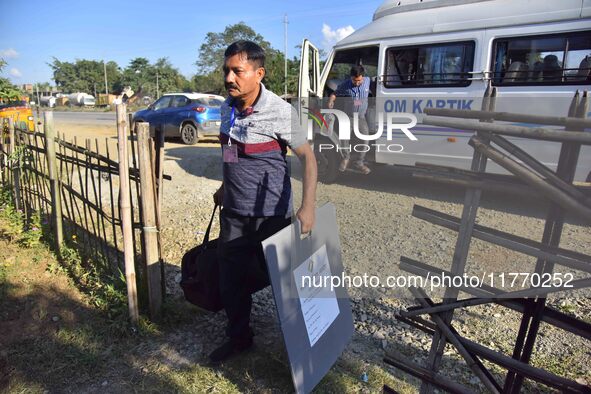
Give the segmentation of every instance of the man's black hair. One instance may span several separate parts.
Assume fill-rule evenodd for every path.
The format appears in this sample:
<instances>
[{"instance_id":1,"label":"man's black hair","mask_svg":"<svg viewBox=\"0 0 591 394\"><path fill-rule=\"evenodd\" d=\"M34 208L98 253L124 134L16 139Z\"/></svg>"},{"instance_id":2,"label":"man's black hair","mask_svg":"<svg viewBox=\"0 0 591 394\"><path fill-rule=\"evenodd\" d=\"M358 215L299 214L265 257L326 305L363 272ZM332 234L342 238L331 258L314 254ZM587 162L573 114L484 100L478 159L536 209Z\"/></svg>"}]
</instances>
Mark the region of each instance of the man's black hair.
<instances>
[{"instance_id":1,"label":"man's black hair","mask_svg":"<svg viewBox=\"0 0 591 394\"><path fill-rule=\"evenodd\" d=\"M265 63L265 53L263 49L257 44L251 41L243 40L239 40L229 45L224 54L225 58L233 56L240 53L245 53L247 57L247 60L254 62L258 67L264 67Z\"/></svg>"},{"instance_id":2,"label":"man's black hair","mask_svg":"<svg viewBox=\"0 0 591 394\"><path fill-rule=\"evenodd\" d=\"M363 66L359 65L355 66L353 66L350 71L350 76L353 77L364 76L365 74L365 70Z\"/></svg>"}]
</instances>

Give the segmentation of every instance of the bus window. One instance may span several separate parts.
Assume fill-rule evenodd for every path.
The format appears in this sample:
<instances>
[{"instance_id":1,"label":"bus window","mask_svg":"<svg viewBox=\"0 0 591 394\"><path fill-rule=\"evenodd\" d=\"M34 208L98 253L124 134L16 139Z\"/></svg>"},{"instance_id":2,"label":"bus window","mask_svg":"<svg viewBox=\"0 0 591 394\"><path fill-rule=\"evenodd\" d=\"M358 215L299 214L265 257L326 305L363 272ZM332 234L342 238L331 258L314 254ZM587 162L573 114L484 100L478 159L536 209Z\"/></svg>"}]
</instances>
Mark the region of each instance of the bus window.
<instances>
[{"instance_id":1,"label":"bus window","mask_svg":"<svg viewBox=\"0 0 591 394\"><path fill-rule=\"evenodd\" d=\"M492 77L494 85L530 85L587 84L591 81L590 77L591 65L591 32L587 32L526 37L496 39L493 44L494 52L492 69L493 69Z\"/></svg>"},{"instance_id":2,"label":"bus window","mask_svg":"<svg viewBox=\"0 0 591 394\"><path fill-rule=\"evenodd\" d=\"M375 81L377 74L377 68L379 49L378 45L369 47L363 47L351 49L340 50L336 52L325 84L324 97L329 97L336 89L339 84L350 78L350 73L351 67L358 65L362 65L366 71L366 75L372 80L370 87L371 94L375 97Z\"/></svg>"},{"instance_id":3,"label":"bus window","mask_svg":"<svg viewBox=\"0 0 591 394\"><path fill-rule=\"evenodd\" d=\"M465 42L424 45L407 47L389 48L386 55L386 73L384 77L384 85L388 88L429 87L458 86L462 87L470 85L470 72L473 71L474 53L475 45L473 41Z\"/></svg>"}]
</instances>

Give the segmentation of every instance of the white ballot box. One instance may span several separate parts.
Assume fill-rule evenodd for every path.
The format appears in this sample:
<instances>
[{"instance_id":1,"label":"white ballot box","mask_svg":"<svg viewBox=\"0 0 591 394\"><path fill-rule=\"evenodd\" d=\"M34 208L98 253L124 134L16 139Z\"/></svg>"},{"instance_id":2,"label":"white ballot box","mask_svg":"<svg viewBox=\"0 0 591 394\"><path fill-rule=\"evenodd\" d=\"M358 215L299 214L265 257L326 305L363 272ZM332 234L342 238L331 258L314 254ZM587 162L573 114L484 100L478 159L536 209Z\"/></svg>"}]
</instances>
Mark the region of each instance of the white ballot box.
<instances>
[{"instance_id":1,"label":"white ballot box","mask_svg":"<svg viewBox=\"0 0 591 394\"><path fill-rule=\"evenodd\" d=\"M327 203L316 210L316 223L311 235L301 240L300 225L298 221L262 242L280 324L287 350L295 389L297 393L309 393L325 375L340 355L351 338L354 330L351 308L347 290L342 287L331 287L331 276L341 277L343 272L340 245L334 205Z\"/></svg>"}]
</instances>

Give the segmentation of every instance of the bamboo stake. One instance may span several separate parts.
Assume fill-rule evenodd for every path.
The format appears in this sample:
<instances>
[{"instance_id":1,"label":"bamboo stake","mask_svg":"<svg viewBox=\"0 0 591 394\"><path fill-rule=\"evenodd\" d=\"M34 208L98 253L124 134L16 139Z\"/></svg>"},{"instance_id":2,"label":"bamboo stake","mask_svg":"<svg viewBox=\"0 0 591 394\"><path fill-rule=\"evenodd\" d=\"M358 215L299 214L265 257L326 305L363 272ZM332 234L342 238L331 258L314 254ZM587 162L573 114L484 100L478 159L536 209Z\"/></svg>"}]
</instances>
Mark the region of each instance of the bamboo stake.
<instances>
[{"instance_id":1,"label":"bamboo stake","mask_svg":"<svg viewBox=\"0 0 591 394\"><path fill-rule=\"evenodd\" d=\"M98 208L96 208L96 191L92 166L92 158L87 154L85 154L85 181L86 197L90 221L91 222L94 247L92 248L95 256L95 262L99 262L101 253L100 249L101 245L100 240L100 233L98 230ZM91 147L90 139L86 139L85 142L86 152L89 152ZM92 186L94 198L94 205L91 197L91 193L89 185L89 176L90 178L90 185ZM95 224L95 219L94 214L97 214L97 221Z\"/></svg>"},{"instance_id":2,"label":"bamboo stake","mask_svg":"<svg viewBox=\"0 0 591 394\"><path fill-rule=\"evenodd\" d=\"M44 114L44 126L46 150L45 151L47 162L47 166L50 183L52 213L54 224L56 243L56 250L59 251L63 243L63 222L62 213L61 190L61 183L57 173L57 163L55 137L56 137L53 120L53 112L47 110Z\"/></svg>"},{"instance_id":3,"label":"bamboo stake","mask_svg":"<svg viewBox=\"0 0 591 394\"><path fill-rule=\"evenodd\" d=\"M161 274L158 241L158 230L156 218L156 199L154 183L154 176L151 155L149 129L149 125L143 121L136 124L136 133L138 144L138 157L140 176L140 185L141 189L140 198L140 203L142 215L143 234L145 249L145 258L148 289L150 316L154 320L158 319L161 313L162 297L162 282L163 278Z\"/></svg>"},{"instance_id":4,"label":"bamboo stake","mask_svg":"<svg viewBox=\"0 0 591 394\"><path fill-rule=\"evenodd\" d=\"M130 191L128 158L127 145L127 134L128 136L127 123L125 118L126 110L126 104L118 104L116 107L119 157L120 195L120 201L119 205L122 228L124 252L125 269L128 297L129 312L132 323L137 324L139 319L137 296L136 278L134 262L133 245L133 234L131 215Z\"/></svg>"},{"instance_id":5,"label":"bamboo stake","mask_svg":"<svg viewBox=\"0 0 591 394\"><path fill-rule=\"evenodd\" d=\"M158 247L159 263L163 280L161 281L163 298L166 294L165 268L162 259L162 236L161 231L162 227L161 208L163 193L163 173L164 151L164 133L162 130L158 130L154 139L150 145L154 147L151 151L153 159L153 173L156 174L156 180L155 184L156 188L156 223L158 231Z\"/></svg>"},{"instance_id":6,"label":"bamboo stake","mask_svg":"<svg viewBox=\"0 0 591 394\"><path fill-rule=\"evenodd\" d=\"M34 175L34 179L35 186L38 202L38 207L39 211L46 215L47 212L46 207L46 203L44 199L44 196L42 188L42 184L43 180L41 176L40 157L38 141L38 136L33 134L31 144L34 144L35 148L34 150L32 163L33 163L35 177Z\"/></svg>"},{"instance_id":7,"label":"bamboo stake","mask_svg":"<svg viewBox=\"0 0 591 394\"><path fill-rule=\"evenodd\" d=\"M80 209L78 205L78 199L81 199L82 195L78 196L78 195L74 193L73 181L74 177L74 162L70 162L68 165L68 160L63 160L66 168L66 186L65 188L68 192L72 214L71 220L74 225L74 228L77 234L83 239L85 236L84 232L82 232L83 225L82 224L82 215ZM63 149L63 153L64 157L67 157L67 146L62 145ZM75 156L70 156L73 158Z\"/></svg>"},{"instance_id":8,"label":"bamboo stake","mask_svg":"<svg viewBox=\"0 0 591 394\"><path fill-rule=\"evenodd\" d=\"M81 225L80 227L84 230L82 231L85 241L84 245L90 245L92 241L91 236L89 231L88 216L87 212L88 208L86 202L86 193L82 176L81 165L81 161L78 151L74 151L75 156L76 160L75 165L77 170L80 193L80 200L82 204L82 213L83 211L84 225L81 220ZM77 146L77 137L74 137L74 142ZM74 165L71 167L74 168Z\"/></svg>"},{"instance_id":9,"label":"bamboo stake","mask_svg":"<svg viewBox=\"0 0 591 394\"><path fill-rule=\"evenodd\" d=\"M134 128L129 128L131 152L132 164L136 194L136 198L139 199L140 193L139 177L139 173L135 148L137 143L137 133L134 125ZM135 208L133 199L131 199L132 220L136 220L136 212L138 223L141 219L142 215L142 207L138 201L137 212ZM141 250L145 250L145 246L143 243L143 238L140 237L140 247L138 250L138 243L136 237L136 231L133 232L134 242L133 241L134 248L134 252L137 256L141 254ZM133 117L133 114L128 114L128 125L134 124L132 121ZM147 287L145 274L142 279L143 284Z\"/></svg>"},{"instance_id":10,"label":"bamboo stake","mask_svg":"<svg viewBox=\"0 0 591 394\"><path fill-rule=\"evenodd\" d=\"M103 250L104 250L106 262L111 267L109 256L109 248L106 230L105 221L105 209L103 208L102 193L102 172L100 168L100 161L101 160L97 159L98 171L97 169L98 181L98 199L96 203L99 209L100 216L97 216L97 221L99 221L99 234L102 230L101 238L102 237ZM100 155L100 151L99 146L98 139L95 138L95 145L96 153Z\"/></svg>"},{"instance_id":11,"label":"bamboo stake","mask_svg":"<svg viewBox=\"0 0 591 394\"><path fill-rule=\"evenodd\" d=\"M22 136L22 130L14 125L15 133L15 145L18 149L17 154L15 158L16 163L15 170L15 188L18 192L19 203L25 219L28 222L30 218L30 211L27 202L27 197L26 182L24 179L23 169L24 163L24 146Z\"/></svg>"},{"instance_id":12,"label":"bamboo stake","mask_svg":"<svg viewBox=\"0 0 591 394\"><path fill-rule=\"evenodd\" d=\"M21 209L20 177L20 171L17 158L17 147L16 132L14 123L12 118L8 118L8 122L10 143L9 147L10 159L10 166L12 170L12 182L14 197L14 203L17 210Z\"/></svg>"},{"instance_id":13,"label":"bamboo stake","mask_svg":"<svg viewBox=\"0 0 591 394\"><path fill-rule=\"evenodd\" d=\"M115 203L113 187L113 183L112 179L113 177L111 173L109 173L109 192L111 212L111 223L116 256L117 260L117 264L120 268L120 263L118 251L119 251L116 221L120 219L116 218ZM109 142L107 138L105 139L106 149L106 155L108 160L112 160L110 158Z\"/></svg>"},{"instance_id":14,"label":"bamboo stake","mask_svg":"<svg viewBox=\"0 0 591 394\"><path fill-rule=\"evenodd\" d=\"M64 232L68 235L74 232L76 227L71 224L75 223L73 209L72 204L67 202L69 197L71 202L72 195L67 188L68 180L68 169L66 157L65 152L65 148L61 144L57 144L59 153L63 159L60 162L60 174L62 174L62 199L65 210L65 216L68 220L65 222L69 225L67 231ZM58 139L60 138L58 134Z\"/></svg>"}]
</instances>

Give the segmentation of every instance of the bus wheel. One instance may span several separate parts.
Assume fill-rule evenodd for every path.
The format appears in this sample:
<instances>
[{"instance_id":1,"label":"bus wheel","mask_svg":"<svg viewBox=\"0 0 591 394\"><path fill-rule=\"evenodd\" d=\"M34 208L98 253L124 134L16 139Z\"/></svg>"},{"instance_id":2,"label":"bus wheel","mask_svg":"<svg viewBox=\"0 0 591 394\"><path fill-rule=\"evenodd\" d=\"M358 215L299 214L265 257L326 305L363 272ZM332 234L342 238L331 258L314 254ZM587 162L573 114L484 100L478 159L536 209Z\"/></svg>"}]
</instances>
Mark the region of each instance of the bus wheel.
<instances>
[{"instance_id":1,"label":"bus wheel","mask_svg":"<svg viewBox=\"0 0 591 394\"><path fill-rule=\"evenodd\" d=\"M314 151L317 163L318 171L318 180L326 184L333 183L337 178L339 174L338 167L341 159L341 155L333 149L324 149L320 151L319 147L322 142L330 143L330 140L321 138L316 138L314 146Z\"/></svg>"}]
</instances>

